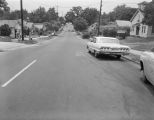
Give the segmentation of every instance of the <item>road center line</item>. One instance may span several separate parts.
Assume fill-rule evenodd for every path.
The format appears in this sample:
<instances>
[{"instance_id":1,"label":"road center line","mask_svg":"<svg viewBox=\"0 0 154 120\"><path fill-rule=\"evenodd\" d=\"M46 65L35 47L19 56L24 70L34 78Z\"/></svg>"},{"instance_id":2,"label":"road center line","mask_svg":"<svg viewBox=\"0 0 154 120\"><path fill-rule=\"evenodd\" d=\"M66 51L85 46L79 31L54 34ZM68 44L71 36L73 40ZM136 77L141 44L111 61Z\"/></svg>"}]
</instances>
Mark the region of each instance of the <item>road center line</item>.
<instances>
[{"instance_id":1,"label":"road center line","mask_svg":"<svg viewBox=\"0 0 154 120\"><path fill-rule=\"evenodd\" d=\"M21 74L25 71L37 61L38 60L35 60L33 61L19 72L9 80L0 87L5 87L15 79Z\"/></svg>"}]
</instances>

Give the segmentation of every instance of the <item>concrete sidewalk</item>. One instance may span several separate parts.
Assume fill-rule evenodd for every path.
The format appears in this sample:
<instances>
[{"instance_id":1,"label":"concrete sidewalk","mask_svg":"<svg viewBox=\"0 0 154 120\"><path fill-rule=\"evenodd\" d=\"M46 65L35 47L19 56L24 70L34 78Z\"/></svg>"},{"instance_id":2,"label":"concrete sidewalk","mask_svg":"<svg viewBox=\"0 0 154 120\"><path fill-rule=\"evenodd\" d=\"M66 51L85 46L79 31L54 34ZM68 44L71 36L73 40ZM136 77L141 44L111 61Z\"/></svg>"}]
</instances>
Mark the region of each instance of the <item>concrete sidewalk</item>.
<instances>
[{"instance_id":1,"label":"concrete sidewalk","mask_svg":"<svg viewBox=\"0 0 154 120\"><path fill-rule=\"evenodd\" d=\"M13 50L21 48L27 48L25 47L35 46L33 45L28 45L20 43L10 42L0 42L0 52L9 51L9 50Z\"/></svg>"},{"instance_id":2,"label":"concrete sidewalk","mask_svg":"<svg viewBox=\"0 0 154 120\"><path fill-rule=\"evenodd\" d=\"M140 56L144 53L141 51L139 51L131 49L130 51L130 55L129 55L122 57L128 60L134 62L138 64L140 64Z\"/></svg>"}]
</instances>

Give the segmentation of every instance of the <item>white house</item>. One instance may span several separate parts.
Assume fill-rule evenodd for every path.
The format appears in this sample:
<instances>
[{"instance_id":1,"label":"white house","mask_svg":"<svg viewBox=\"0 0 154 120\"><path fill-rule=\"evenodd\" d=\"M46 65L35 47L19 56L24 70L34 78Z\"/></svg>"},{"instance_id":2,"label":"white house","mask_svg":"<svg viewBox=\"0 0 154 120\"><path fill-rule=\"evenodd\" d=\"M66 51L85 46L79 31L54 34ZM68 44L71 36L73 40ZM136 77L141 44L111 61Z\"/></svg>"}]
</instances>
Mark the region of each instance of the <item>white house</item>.
<instances>
[{"instance_id":1,"label":"white house","mask_svg":"<svg viewBox=\"0 0 154 120\"><path fill-rule=\"evenodd\" d=\"M149 37L154 37L154 26L152 27L153 26L149 26L147 25L142 23L144 18L144 9L147 3L148 2L143 2L138 4L138 9L133 16L130 21L132 25L131 28L130 35L133 36L146 37L144 38Z\"/></svg>"},{"instance_id":2,"label":"white house","mask_svg":"<svg viewBox=\"0 0 154 120\"><path fill-rule=\"evenodd\" d=\"M21 20L19 19L17 20L0 20L0 26L1 26L5 24L6 24L10 27L11 31L11 35L9 35L13 38L16 38L17 37L17 33L18 35L21 31ZM33 23L28 22L24 21L24 26L30 29L32 29L33 25Z\"/></svg>"},{"instance_id":3,"label":"white house","mask_svg":"<svg viewBox=\"0 0 154 120\"><path fill-rule=\"evenodd\" d=\"M38 30L42 30L45 31L46 29L45 23L34 23L34 27L38 29Z\"/></svg>"}]
</instances>

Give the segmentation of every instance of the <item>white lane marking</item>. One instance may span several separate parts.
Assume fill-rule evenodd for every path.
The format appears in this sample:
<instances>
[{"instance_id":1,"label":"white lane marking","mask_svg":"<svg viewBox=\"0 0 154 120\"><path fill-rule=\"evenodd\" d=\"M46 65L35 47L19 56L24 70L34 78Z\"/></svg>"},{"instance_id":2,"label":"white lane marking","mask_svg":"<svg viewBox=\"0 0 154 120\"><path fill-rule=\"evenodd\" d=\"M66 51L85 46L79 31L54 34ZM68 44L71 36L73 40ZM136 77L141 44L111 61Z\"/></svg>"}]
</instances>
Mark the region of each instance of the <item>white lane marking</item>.
<instances>
[{"instance_id":1,"label":"white lane marking","mask_svg":"<svg viewBox=\"0 0 154 120\"><path fill-rule=\"evenodd\" d=\"M19 72L9 80L0 87L5 87L15 79L26 70L36 62L38 60L35 60L33 61Z\"/></svg>"}]
</instances>

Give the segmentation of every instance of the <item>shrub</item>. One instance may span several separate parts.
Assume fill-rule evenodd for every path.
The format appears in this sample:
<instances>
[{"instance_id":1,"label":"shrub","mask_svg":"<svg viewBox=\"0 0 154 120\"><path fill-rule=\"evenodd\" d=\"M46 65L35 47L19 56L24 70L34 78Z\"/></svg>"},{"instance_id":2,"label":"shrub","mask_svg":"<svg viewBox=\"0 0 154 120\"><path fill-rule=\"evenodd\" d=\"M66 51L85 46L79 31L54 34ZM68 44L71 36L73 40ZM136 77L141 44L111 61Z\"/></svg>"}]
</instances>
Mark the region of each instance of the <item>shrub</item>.
<instances>
[{"instance_id":1,"label":"shrub","mask_svg":"<svg viewBox=\"0 0 154 120\"><path fill-rule=\"evenodd\" d=\"M90 33L88 32L83 32L82 37L84 39L89 39L90 37Z\"/></svg>"},{"instance_id":2,"label":"shrub","mask_svg":"<svg viewBox=\"0 0 154 120\"><path fill-rule=\"evenodd\" d=\"M87 21L83 18L79 17L73 21L74 29L77 31L83 31L83 30L87 29L88 25Z\"/></svg>"},{"instance_id":3,"label":"shrub","mask_svg":"<svg viewBox=\"0 0 154 120\"><path fill-rule=\"evenodd\" d=\"M103 32L103 36L108 37L116 37L117 33L115 29L104 29Z\"/></svg>"},{"instance_id":4,"label":"shrub","mask_svg":"<svg viewBox=\"0 0 154 120\"><path fill-rule=\"evenodd\" d=\"M5 24L1 26L0 29L0 35L3 36L10 36L11 32L11 31L10 27L6 24Z\"/></svg>"}]
</instances>

